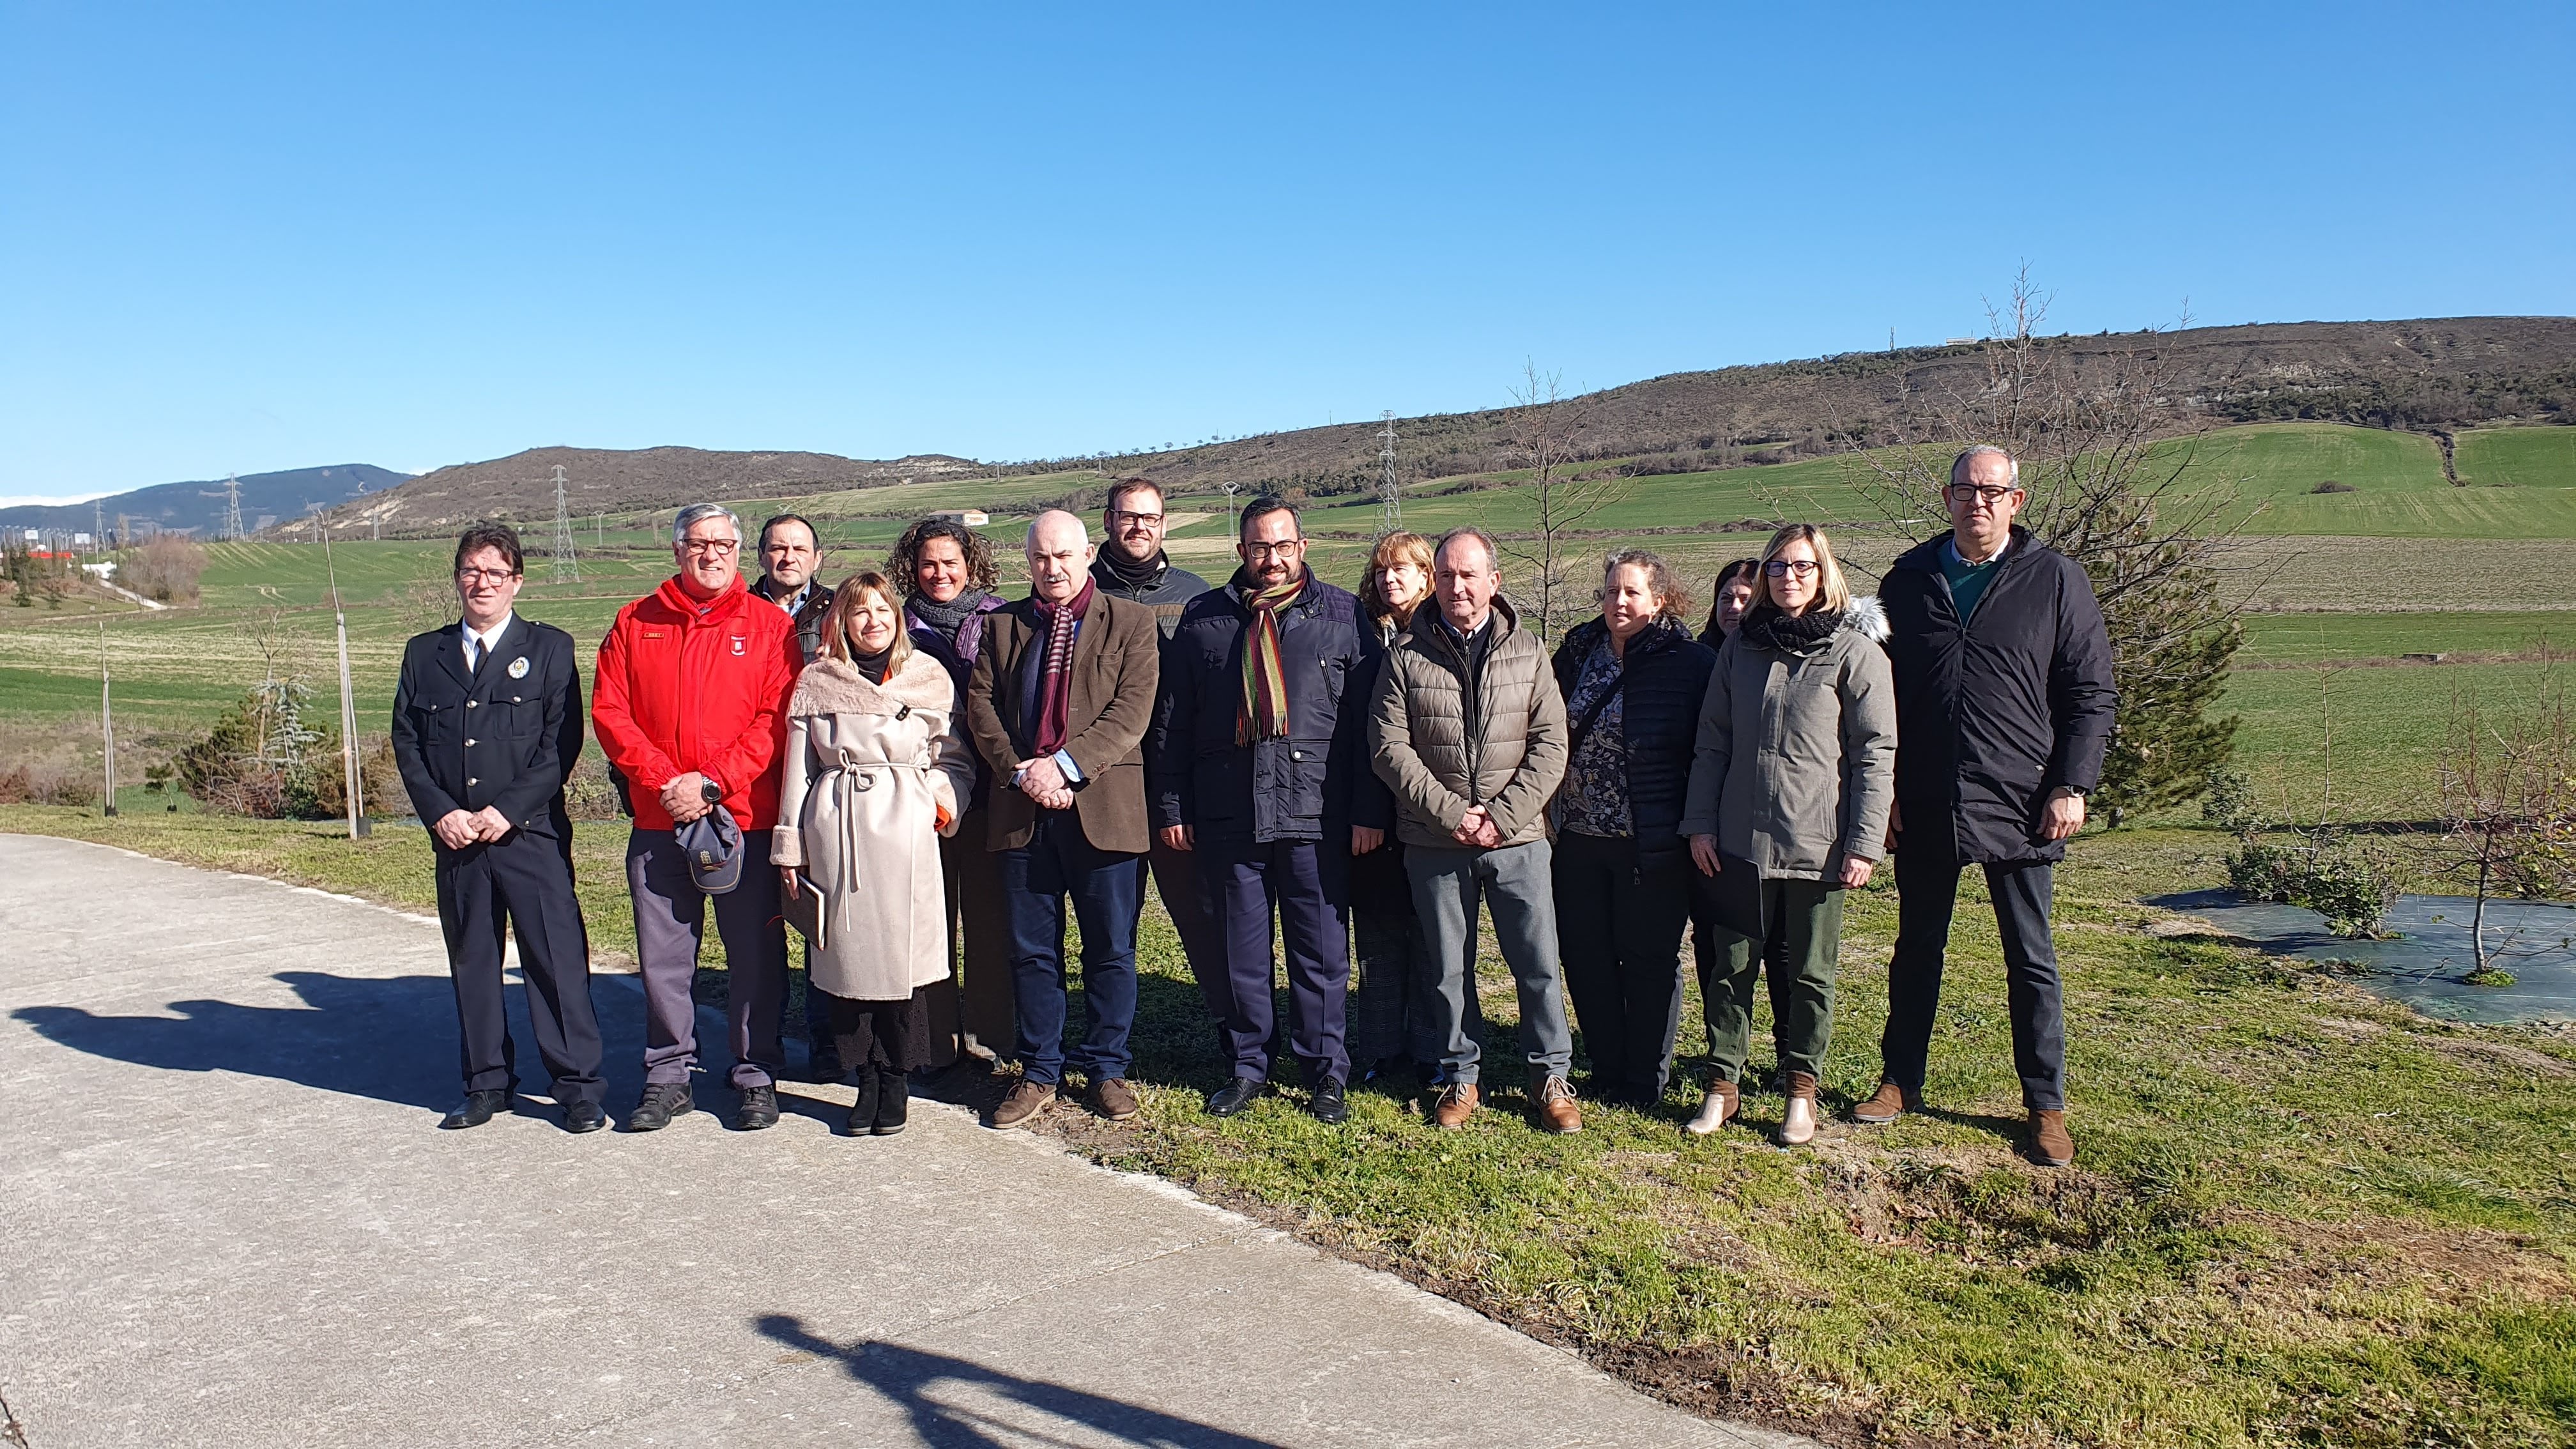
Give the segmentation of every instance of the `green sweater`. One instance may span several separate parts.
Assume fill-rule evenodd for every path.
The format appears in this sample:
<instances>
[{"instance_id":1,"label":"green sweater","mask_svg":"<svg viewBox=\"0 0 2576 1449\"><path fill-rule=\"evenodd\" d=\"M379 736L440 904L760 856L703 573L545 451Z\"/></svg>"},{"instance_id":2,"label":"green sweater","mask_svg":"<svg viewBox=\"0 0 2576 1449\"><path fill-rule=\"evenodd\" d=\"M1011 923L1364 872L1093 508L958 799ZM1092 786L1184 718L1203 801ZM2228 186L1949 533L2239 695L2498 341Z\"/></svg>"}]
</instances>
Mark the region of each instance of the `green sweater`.
<instances>
[{"instance_id":1,"label":"green sweater","mask_svg":"<svg viewBox=\"0 0 2576 1449\"><path fill-rule=\"evenodd\" d=\"M1941 569L1962 624L1968 623L1983 593L1992 580L2002 556L2001 551L1981 564L1969 564L1960 556L1954 540L1944 545L1940 552Z\"/></svg>"}]
</instances>

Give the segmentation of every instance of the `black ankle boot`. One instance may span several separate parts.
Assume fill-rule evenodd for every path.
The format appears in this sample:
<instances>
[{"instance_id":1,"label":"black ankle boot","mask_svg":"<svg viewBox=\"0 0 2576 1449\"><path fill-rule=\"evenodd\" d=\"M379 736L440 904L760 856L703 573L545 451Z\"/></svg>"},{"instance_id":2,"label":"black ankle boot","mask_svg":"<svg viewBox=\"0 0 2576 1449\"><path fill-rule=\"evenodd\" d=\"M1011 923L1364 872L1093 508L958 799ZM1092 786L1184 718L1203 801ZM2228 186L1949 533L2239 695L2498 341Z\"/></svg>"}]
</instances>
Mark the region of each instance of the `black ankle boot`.
<instances>
[{"instance_id":1,"label":"black ankle boot","mask_svg":"<svg viewBox=\"0 0 2576 1449\"><path fill-rule=\"evenodd\" d=\"M887 1136L902 1132L907 1125L909 1090L908 1076L903 1070L877 1068L870 1073L874 1086L875 1106L872 1135Z\"/></svg>"},{"instance_id":2,"label":"black ankle boot","mask_svg":"<svg viewBox=\"0 0 2576 1449\"><path fill-rule=\"evenodd\" d=\"M854 1136L870 1134L878 1117L879 1109L879 1075L872 1069L862 1068L857 1075L858 1088L856 1099L845 1124L845 1134Z\"/></svg>"}]
</instances>

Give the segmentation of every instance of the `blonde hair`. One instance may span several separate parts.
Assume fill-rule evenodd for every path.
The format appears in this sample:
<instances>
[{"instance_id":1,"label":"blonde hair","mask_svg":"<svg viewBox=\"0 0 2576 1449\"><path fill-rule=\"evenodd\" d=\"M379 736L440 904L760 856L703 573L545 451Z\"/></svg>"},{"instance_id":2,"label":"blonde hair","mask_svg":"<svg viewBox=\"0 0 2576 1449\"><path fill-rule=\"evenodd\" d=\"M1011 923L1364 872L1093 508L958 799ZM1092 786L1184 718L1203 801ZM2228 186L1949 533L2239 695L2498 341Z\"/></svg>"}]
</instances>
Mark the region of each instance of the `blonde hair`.
<instances>
[{"instance_id":1,"label":"blonde hair","mask_svg":"<svg viewBox=\"0 0 2576 1449\"><path fill-rule=\"evenodd\" d=\"M1384 620L1400 610L1415 606L1430 593L1429 581L1434 568L1434 554L1432 542L1421 533L1399 530L1381 536L1372 550L1359 593L1364 610L1372 620ZM1377 577L1379 569L1400 559L1413 563L1425 576L1425 592L1409 602L1384 599Z\"/></svg>"},{"instance_id":2,"label":"blonde hair","mask_svg":"<svg viewBox=\"0 0 2576 1449\"><path fill-rule=\"evenodd\" d=\"M902 598L884 575L872 570L849 577L840 584L823 623L821 647L825 656L853 664L852 624L865 595L873 593L884 601L894 614L894 637L887 650L886 678L891 679L900 673L913 652Z\"/></svg>"},{"instance_id":3,"label":"blonde hair","mask_svg":"<svg viewBox=\"0 0 2576 1449\"><path fill-rule=\"evenodd\" d=\"M1809 607L1812 611L1842 612L1850 606L1851 592L1825 533L1813 524L1797 523L1784 526L1772 535L1761 556L1761 562L1767 566L1789 542L1806 541L1816 554L1818 597ZM1771 581L1766 567L1757 577L1757 605L1778 606L1771 593Z\"/></svg>"}]
</instances>

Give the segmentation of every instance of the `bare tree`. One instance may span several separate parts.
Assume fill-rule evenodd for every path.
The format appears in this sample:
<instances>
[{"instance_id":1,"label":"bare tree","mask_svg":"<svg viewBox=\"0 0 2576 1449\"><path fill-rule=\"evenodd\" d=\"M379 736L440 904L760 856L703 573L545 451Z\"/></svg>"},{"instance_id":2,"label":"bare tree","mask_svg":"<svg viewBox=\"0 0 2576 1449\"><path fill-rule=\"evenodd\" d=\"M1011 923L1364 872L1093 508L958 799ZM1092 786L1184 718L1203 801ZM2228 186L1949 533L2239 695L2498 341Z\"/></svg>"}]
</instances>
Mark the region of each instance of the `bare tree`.
<instances>
[{"instance_id":1,"label":"bare tree","mask_svg":"<svg viewBox=\"0 0 2576 1449\"><path fill-rule=\"evenodd\" d=\"M1895 412L1896 446L1849 453L1858 484L1880 516L1917 539L1935 535L1948 524L1944 492L1956 449L1973 442L2001 446L2015 458L2028 499L2020 519L2037 538L2085 567L2105 613L2121 695L2116 730L2095 804L2115 825L2125 814L2191 799L2232 750L2235 718L2209 719L2242 636L2239 613L2254 587L2223 588L2218 565L2232 544L2234 492L2203 467L2203 449L2189 434L2172 368L2152 328L2135 345L2078 360L2074 350L2040 334L2051 298L2035 288L2025 265L2004 304L1988 303L1988 331L1975 384L1932 397L1903 380Z\"/></svg>"},{"instance_id":2,"label":"bare tree","mask_svg":"<svg viewBox=\"0 0 2576 1449\"><path fill-rule=\"evenodd\" d=\"M1582 400L1565 397L1558 373L1540 374L1533 363L1525 362L1523 385L1512 389L1513 404L1505 423L1504 436L1511 459L1529 472L1535 524L1529 536L1505 542L1504 551L1531 570L1530 592L1536 607L1536 626L1542 640L1555 640L1560 622L1570 622L1582 612L1581 580L1571 578L1570 562L1580 549L1573 535L1601 511L1627 495L1629 480L1616 476L1576 477L1573 470L1579 442L1592 425L1591 409Z\"/></svg>"},{"instance_id":3,"label":"bare tree","mask_svg":"<svg viewBox=\"0 0 2576 1449\"><path fill-rule=\"evenodd\" d=\"M2491 898L2562 896L2576 883L2576 736L2571 727L2563 684L2552 682L2533 711L2498 721L2483 714L2473 694L2455 692L2447 739L2437 762L2438 832L2415 838L2416 861L2426 875L2466 889L2472 901L2470 931L2473 965L2467 980L2482 983L2507 981L2495 963L2513 940L2491 942L2487 920Z\"/></svg>"}]
</instances>

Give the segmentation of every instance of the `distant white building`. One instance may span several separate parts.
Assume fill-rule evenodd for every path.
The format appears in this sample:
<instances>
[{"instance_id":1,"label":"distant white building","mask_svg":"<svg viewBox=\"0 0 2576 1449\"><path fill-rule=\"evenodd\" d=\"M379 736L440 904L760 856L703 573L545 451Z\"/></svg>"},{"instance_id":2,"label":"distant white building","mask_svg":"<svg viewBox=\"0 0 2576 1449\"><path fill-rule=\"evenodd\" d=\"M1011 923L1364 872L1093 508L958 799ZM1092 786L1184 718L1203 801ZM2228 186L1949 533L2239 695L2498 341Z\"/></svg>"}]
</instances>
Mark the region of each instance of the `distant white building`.
<instances>
[{"instance_id":1,"label":"distant white building","mask_svg":"<svg viewBox=\"0 0 2576 1449\"><path fill-rule=\"evenodd\" d=\"M81 564L82 571L93 576L102 582L110 582L118 567L114 560Z\"/></svg>"},{"instance_id":2,"label":"distant white building","mask_svg":"<svg viewBox=\"0 0 2576 1449\"><path fill-rule=\"evenodd\" d=\"M964 509L933 512L930 517L937 520L952 522L968 527L981 527L989 524L990 520L988 513L977 509Z\"/></svg>"}]
</instances>

